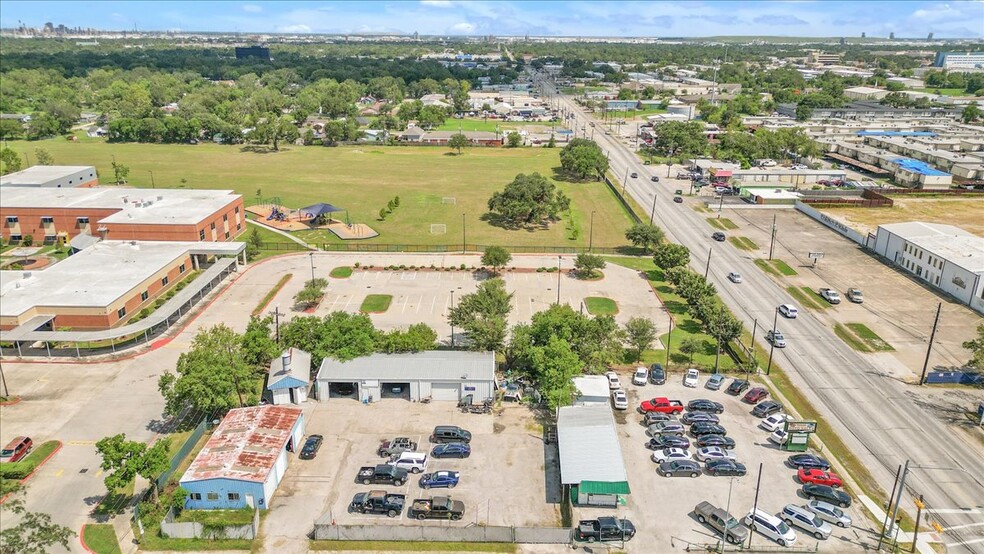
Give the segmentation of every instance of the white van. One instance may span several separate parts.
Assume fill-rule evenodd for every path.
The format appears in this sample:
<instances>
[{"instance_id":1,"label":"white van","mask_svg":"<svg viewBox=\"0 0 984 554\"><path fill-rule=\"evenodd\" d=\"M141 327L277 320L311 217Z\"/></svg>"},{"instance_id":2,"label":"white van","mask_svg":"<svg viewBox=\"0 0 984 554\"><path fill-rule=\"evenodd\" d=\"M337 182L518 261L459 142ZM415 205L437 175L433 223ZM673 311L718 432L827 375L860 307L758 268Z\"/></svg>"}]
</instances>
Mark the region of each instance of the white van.
<instances>
[{"instance_id":1,"label":"white van","mask_svg":"<svg viewBox=\"0 0 984 554\"><path fill-rule=\"evenodd\" d=\"M420 473L426 470L428 458L427 453L417 452L409 452L405 451L394 457L388 463L398 468L401 468L415 474Z\"/></svg>"},{"instance_id":2,"label":"white van","mask_svg":"<svg viewBox=\"0 0 984 554\"><path fill-rule=\"evenodd\" d=\"M775 541L781 546L786 547L793 546L796 541L796 533L790 528L788 524L779 518L760 509L749 512L744 519L744 524L754 531L758 532L766 537Z\"/></svg>"}]
</instances>

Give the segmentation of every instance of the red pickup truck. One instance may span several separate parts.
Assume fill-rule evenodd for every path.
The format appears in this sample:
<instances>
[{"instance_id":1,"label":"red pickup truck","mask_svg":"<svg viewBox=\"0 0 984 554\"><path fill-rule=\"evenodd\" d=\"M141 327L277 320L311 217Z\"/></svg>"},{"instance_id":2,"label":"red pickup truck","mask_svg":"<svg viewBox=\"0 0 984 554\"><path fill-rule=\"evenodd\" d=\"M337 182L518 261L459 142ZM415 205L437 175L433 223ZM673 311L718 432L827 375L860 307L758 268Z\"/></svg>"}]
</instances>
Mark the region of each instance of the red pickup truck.
<instances>
[{"instance_id":1,"label":"red pickup truck","mask_svg":"<svg viewBox=\"0 0 984 554\"><path fill-rule=\"evenodd\" d=\"M683 412L684 406L682 402L678 400L672 400L662 397L657 397L642 402L639 409L642 413L655 412L674 414Z\"/></svg>"}]
</instances>

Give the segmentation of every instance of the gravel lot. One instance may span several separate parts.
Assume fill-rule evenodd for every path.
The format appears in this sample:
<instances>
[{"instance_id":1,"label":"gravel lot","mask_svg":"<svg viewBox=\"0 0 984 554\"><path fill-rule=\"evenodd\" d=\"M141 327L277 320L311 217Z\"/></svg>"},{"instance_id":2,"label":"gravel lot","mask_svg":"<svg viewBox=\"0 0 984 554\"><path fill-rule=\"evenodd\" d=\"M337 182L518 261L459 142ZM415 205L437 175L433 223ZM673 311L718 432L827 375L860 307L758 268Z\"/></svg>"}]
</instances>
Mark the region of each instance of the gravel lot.
<instances>
[{"instance_id":1,"label":"gravel lot","mask_svg":"<svg viewBox=\"0 0 984 554\"><path fill-rule=\"evenodd\" d=\"M762 482L758 504L759 508L775 514L789 503L804 505L808 500L798 495L799 485L794 470L783 464L790 453L780 450L767 440L768 433L757 426L761 420L750 413L752 406L723 391L732 379L727 379L721 391L704 389L707 375L702 373L698 389L683 388L681 375L673 373L665 385L638 386L626 384L630 402L630 410L615 414L632 494L628 496L626 505L617 509L618 517L628 517L638 528L638 536L625 546L628 552L657 552L685 549L688 543L714 543L715 539L712 529L697 522L692 512L698 502L706 500L722 508L728 507L730 493L730 514L742 519L751 509L754 503L759 464L762 464ZM702 476L695 479L684 477L665 478L656 473L656 464L649 458L652 452L645 447L648 437L636 409L641 401L656 396L662 396L687 402L699 398L710 399L724 404L725 412L719 415L722 424L736 441L737 459L748 467L748 475L738 478ZM821 542L820 550L843 552L863 550L860 543L870 543L869 524L855 504L848 510L856 525L850 529L836 528L830 538ZM574 520L613 514L611 510L596 508L574 508ZM796 546L813 548L818 541L798 529ZM753 533L752 546L776 545L764 536ZM623 383L631 383L631 374L620 375ZM690 451L695 452L696 448L692 443Z\"/></svg>"}]
</instances>

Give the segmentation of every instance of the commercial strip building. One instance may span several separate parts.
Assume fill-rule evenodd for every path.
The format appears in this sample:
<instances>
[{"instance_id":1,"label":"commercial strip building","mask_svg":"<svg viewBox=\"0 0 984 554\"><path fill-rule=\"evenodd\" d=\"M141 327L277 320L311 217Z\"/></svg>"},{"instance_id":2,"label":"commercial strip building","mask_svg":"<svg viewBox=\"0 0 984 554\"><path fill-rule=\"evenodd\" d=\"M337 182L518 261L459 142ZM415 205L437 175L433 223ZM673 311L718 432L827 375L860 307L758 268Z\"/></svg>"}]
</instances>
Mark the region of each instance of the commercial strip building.
<instances>
[{"instance_id":1,"label":"commercial strip building","mask_svg":"<svg viewBox=\"0 0 984 554\"><path fill-rule=\"evenodd\" d=\"M476 402L493 397L496 391L495 374L495 352L441 351L427 351L418 353L396 354L375 354L346 361L323 359L316 378L317 397L322 403L342 395L349 398L349 394L340 395L337 391L347 389L354 390L354 397L363 402L374 402L386 397L418 401L427 398L437 401L457 401L470 394Z\"/></svg>"},{"instance_id":2,"label":"commercial strip building","mask_svg":"<svg viewBox=\"0 0 984 554\"><path fill-rule=\"evenodd\" d=\"M180 485L189 491L185 509L216 509L267 508L287 469L289 452L293 451L302 443L304 431L304 417L301 409L278 406L265 405L230 410L213 432L211 436L179 481Z\"/></svg>"},{"instance_id":3,"label":"commercial strip building","mask_svg":"<svg viewBox=\"0 0 984 554\"><path fill-rule=\"evenodd\" d=\"M101 241L41 271L0 271L0 330L11 330L28 324L31 331L42 329L107 329L120 324L154 303L156 299L176 286L186 274L203 266L216 256L241 257L245 266L245 244L237 242L204 243L180 242Z\"/></svg>"},{"instance_id":4,"label":"commercial strip building","mask_svg":"<svg viewBox=\"0 0 984 554\"><path fill-rule=\"evenodd\" d=\"M26 169L5 175L0 176L0 187L66 188L85 187L92 187L98 185L98 176L94 167L90 166L33 166Z\"/></svg>"},{"instance_id":5,"label":"commercial strip building","mask_svg":"<svg viewBox=\"0 0 984 554\"><path fill-rule=\"evenodd\" d=\"M897 183L914 188L934 190L947 189L952 183L952 176L948 173L938 170L919 160L900 156L894 153L861 143L851 143L838 141L818 141L829 157L855 166L865 171L890 175Z\"/></svg>"},{"instance_id":6,"label":"commercial strip building","mask_svg":"<svg viewBox=\"0 0 984 554\"><path fill-rule=\"evenodd\" d=\"M970 72L984 71L984 52L979 51L975 52L938 52L934 61L934 66L951 71Z\"/></svg>"},{"instance_id":7,"label":"commercial strip building","mask_svg":"<svg viewBox=\"0 0 984 554\"><path fill-rule=\"evenodd\" d=\"M121 188L60 188L11 186L3 188L3 200L0 204L0 218L3 240L17 243L30 235L36 244L53 243L60 237L67 239L83 234L114 240L178 241L227 241L239 235L246 225L242 197L230 190L137 189Z\"/></svg>"},{"instance_id":8,"label":"commercial strip building","mask_svg":"<svg viewBox=\"0 0 984 554\"><path fill-rule=\"evenodd\" d=\"M600 404L561 407L558 411L557 422L558 445L560 462L561 481L573 504L584 505L618 506L620 497L631 493L613 415L609 404Z\"/></svg>"},{"instance_id":9,"label":"commercial strip building","mask_svg":"<svg viewBox=\"0 0 984 554\"><path fill-rule=\"evenodd\" d=\"M848 120L866 120L870 119L891 120L902 120L923 119L956 120L962 116L962 109L952 108L894 108L874 101L860 100L848 104L842 107L828 108L813 108L809 120L841 119ZM797 104L780 104L776 110L782 116L795 117Z\"/></svg>"},{"instance_id":10,"label":"commercial strip building","mask_svg":"<svg viewBox=\"0 0 984 554\"><path fill-rule=\"evenodd\" d=\"M898 267L916 276L920 281L949 295L980 313L984 313L984 239L951 225L917 222L878 225L874 249L876 253L889 260Z\"/></svg>"}]
</instances>

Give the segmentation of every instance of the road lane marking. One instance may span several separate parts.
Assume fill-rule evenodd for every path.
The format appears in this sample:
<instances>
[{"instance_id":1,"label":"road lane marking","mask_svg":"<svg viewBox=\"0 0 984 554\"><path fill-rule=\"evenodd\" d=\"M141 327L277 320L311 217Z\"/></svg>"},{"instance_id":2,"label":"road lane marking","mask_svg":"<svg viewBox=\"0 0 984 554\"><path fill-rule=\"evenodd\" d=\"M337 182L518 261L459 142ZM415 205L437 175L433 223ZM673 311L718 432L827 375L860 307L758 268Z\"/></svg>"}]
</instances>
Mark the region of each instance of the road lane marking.
<instances>
[{"instance_id":1,"label":"road lane marking","mask_svg":"<svg viewBox=\"0 0 984 554\"><path fill-rule=\"evenodd\" d=\"M949 548L949 547L962 546L984 542L984 537L979 539L972 540L966 541L962 541L951 543L946 543L945 546Z\"/></svg>"},{"instance_id":2,"label":"road lane marking","mask_svg":"<svg viewBox=\"0 0 984 554\"><path fill-rule=\"evenodd\" d=\"M88 446L95 445L97 441L75 440L71 440L73 441L68 441L68 443L67 444L75 446Z\"/></svg>"},{"instance_id":3,"label":"road lane marking","mask_svg":"<svg viewBox=\"0 0 984 554\"><path fill-rule=\"evenodd\" d=\"M59 478L64 474L65 470L62 468L63 469L58 469L53 475L54 477Z\"/></svg>"},{"instance_id":4,"label":"road lane marking","mask_svg":"<svg viewBox=\"0 0 984 554\"><path fill-rule=\"evenodd\" d=\"M923 511L928 513L943 514L977 514L984 513L980 510L974 509L927 509Z\"/></svg>"},{"instance_id":5,"label":"road lane marking","mask_svg":"<svg viewBox=\"0 0 984 554\"><path fill-rule=\"evenodd\" d=\"M962 525L947 527L943 528L944 532L972 527L984 526L984 522L977 522L979 523L974 523Z\"/></svg>"}]
</instances>

